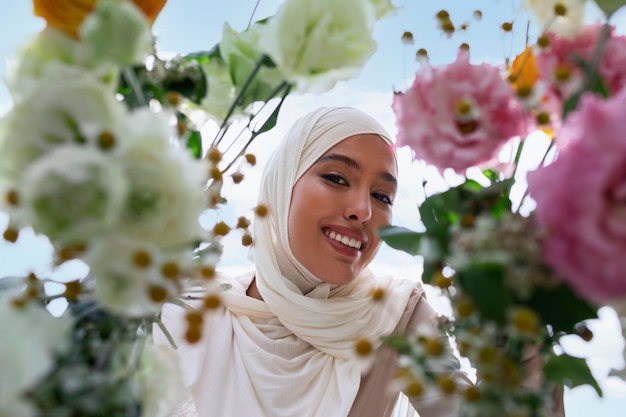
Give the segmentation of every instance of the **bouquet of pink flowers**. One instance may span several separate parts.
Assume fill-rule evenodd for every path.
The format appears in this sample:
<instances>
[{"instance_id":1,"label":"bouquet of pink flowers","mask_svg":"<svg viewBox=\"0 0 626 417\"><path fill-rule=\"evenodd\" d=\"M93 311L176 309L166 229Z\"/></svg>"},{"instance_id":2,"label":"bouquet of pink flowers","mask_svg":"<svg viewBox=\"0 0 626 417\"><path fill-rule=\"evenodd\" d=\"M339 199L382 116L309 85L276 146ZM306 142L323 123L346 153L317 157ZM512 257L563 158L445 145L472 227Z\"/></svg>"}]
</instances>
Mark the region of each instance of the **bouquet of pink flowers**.
<instances>
[{"instance_id":1,"label":"bouquet of pink flowers","mask_svg":"<svg viewBox=\"0 0 626 417\"><path fill-rule=\"evenodd\" d=\"M459 175L463 180L446 191L428 196L419 208L424 230L417 232L393 226L380 231L389 245L424 257L424 281L440 287L451 301L455 319L442 320L442 328L452 336L461 355L469 359L481 382L463 392L463 416L493 415L548 416L560 387L591 384L601 396L601 389L583 358L567 355L560 346L562 336L575 334L588 341L592 336L584 321L596 317L600 306L613 305L624 324L626 292L626 147L626 81L626 37L617 35L610 23L582 24L582 2L526 2L543 26L541 36L506 67L471 62L467 48L460 51L455 62L435 68L425 62L407 91L395 93L393 108L397 117L398 145L411 147L414 158ZM420 395L431 384L447 394L457 393L453 384L430 373L441 350L431 348L428 335L419 333L386 339L401 352L407 370L399 377L409 393ZM542 378L530 380L530 367L543 367ZM540 163L528 169L528 161L539 154ZM601 3L609 15L618 7ZM445 24L448 14L443 10L437 17Z\"/></svg>"}]
</instances>

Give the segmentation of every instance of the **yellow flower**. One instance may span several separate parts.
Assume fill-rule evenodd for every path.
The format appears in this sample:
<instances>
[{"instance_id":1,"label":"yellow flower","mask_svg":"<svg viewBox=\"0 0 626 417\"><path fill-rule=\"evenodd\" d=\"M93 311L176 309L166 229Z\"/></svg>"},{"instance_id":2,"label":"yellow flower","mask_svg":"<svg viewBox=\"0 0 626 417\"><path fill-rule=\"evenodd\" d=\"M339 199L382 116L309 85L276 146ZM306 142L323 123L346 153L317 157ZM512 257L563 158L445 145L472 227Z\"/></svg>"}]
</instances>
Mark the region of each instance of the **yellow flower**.
<instances>
[{"instance_id":1,"label":"yellow flower","mask_svg":"<svg viewBox=\"0 0 626 417\"><path fill-rule=\"evenodd\" d=\"M48 25L64 32L75 38L78 38L78 29L87 15L92 12L95 7L98 0L33 0L34 14L45 19ZM141 9L150 23L154 22L166 3L166 0L131 0L136 5Z\"/></svg>"}]
</instances>

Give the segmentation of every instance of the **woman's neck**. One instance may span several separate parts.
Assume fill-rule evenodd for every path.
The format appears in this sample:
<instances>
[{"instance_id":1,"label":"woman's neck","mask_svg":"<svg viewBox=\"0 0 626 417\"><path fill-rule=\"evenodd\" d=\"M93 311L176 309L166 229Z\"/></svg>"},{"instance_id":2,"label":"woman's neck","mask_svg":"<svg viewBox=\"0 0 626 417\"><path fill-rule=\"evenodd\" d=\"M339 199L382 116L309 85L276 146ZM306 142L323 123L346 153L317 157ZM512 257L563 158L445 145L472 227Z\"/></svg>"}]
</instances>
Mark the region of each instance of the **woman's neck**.
<instances>
[{"instance_id":1,"label":"woman's neck","mask_svg":"<svg viewBox=\"0 0 626 417\"><path fill-rule=\"evenodd\" d=\"M256 277L254 277L246 292L246 295L253 298L263 301L263 299L259 291L258 290L256 283Z\"/></svg>"}]
</instances>

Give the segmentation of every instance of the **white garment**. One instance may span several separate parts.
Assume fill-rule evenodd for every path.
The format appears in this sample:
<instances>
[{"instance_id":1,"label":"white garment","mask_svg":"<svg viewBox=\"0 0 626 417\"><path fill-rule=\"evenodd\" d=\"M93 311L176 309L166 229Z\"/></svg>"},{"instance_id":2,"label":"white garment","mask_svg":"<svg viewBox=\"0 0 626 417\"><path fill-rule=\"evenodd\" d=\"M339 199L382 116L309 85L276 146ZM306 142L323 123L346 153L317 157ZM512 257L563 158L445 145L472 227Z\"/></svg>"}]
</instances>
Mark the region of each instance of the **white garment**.
<instances>
[{"instance_id":1,"label":"white garment","mask_svg":"<svg viewBox=\"0 0 626 417\"><path fill-rule=\"evenodd\" d=\"M290 368L289 359L308 350L307 346L297 341L293 345L293 335L269 315L264 326L234 315L228 309L221 309L206 315L203 340L199 343L191 345L184 342L184 310L177 306L167 305L163 312L163 319L179 344L179 355L187 384L194 387L193 394L199 409L198 414L193 399L181 405L172 417L186 417L239 416L262 417L295 415L307 417L316 411L316 406L310 405L315 401L308 391L316 391L315 386L298 382L307 369L302 370ZM350 404L350 416L385 417L411 417L415 415L413 405L420 411L420 417L457 417L457 403L450 398L442 396L435 391L418 399L412 399L413 406L402 396L391 413L397 393L390 391L386 396L384 391L388 389L388 382L395 369L395 355L389 347L377 353L375 365L360 383L356 404ZM422 325L433 324L436 314L423 298L423 289L417 285L412 292L411 307L405 313L399 326L413 328ZM253 344L250 358L237 345L242 338L247 338L246 327L252 335L275 357L271 364L259 363L258 350ZM232 294L243 295L252 278L252 273L238 278ZM261 380L247 371L248 367L258 368L260 364L267 372ZM326 411L328 416L347 416L344 410L330 409ZM166 343L165 338L156 330L157 343ZM459 371L459 382L463 383L464 375ZM316 355L316 351L310 351L311 358ZM259 307L265 303L255 300ZM451 361L449 370L455 366Z\"/></svg>"}]
</instances>

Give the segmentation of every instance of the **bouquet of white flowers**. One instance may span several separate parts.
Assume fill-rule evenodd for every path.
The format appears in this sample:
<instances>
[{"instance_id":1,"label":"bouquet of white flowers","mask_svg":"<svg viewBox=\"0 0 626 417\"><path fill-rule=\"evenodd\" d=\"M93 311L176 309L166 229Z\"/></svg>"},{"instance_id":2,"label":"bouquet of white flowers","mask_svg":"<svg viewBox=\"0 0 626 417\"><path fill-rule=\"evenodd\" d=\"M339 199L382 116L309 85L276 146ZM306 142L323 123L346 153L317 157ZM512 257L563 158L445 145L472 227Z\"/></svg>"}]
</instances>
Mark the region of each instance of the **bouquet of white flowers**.
<instances>
[{"instance_id":1,"label":"bouquet of white flowers","mask_svg":"<svg viewBox=\"0 0 626 417\"><path fill-rule=\"evenodd\" d=\"M9 225L3 232L4 240L15 243L26 227L47 238L53 246L55 267L76 259L88 266L88 274L59 282L32 274L0 281L0 331L4 338L0 348L0 416L166 416L185 396L172 351L152 345L150 332L164 303L176 300L191 282L205 287L205 311L219 305L220 287L212 282L222 250L219 240L232 229L242 229L242 243L250 246L249 220L241 218L236 226L218 222L211 228L201 227L199 216L226 203L222 191L225 182L241 183L246 166L256 162L246 148L257 136L273 128L283 101L289 93L327 91L339 80L355 77L377 47L371 35L376 21L395 10L389 2L363 0L329 1L287 0L274 15L238 32L225 23L222 40L207 51L165 58L158 54L151 26L165 5L165 0L104 0L66 1L33 0L35 14L45 19L48 26L20 49L6 79L14 106L0 121L0 209L9 215ZM220 126L214 138L202 137L203 123L210 120ZM69 307L52 315L48 303L59 298L67 300ZM187 336L192 342L198 336L191 320ZM239 134L226 135L235 123ZM261 216L264 206L255 210Z\"/></svg>"}]
</instances>

